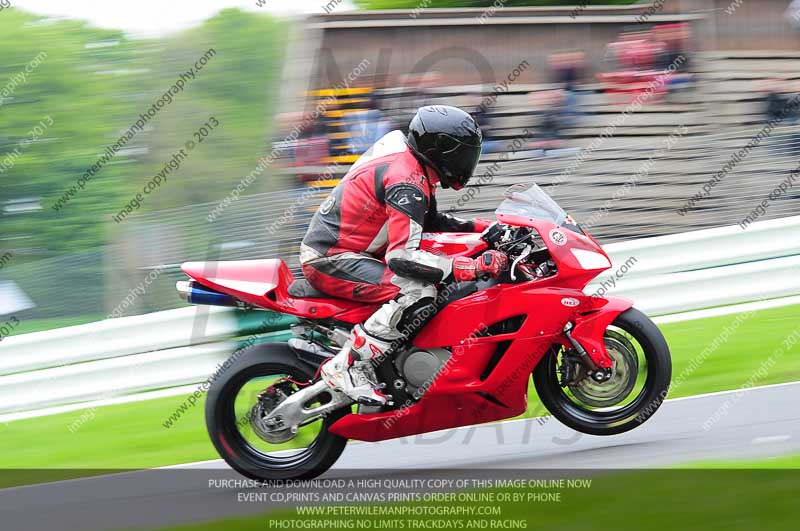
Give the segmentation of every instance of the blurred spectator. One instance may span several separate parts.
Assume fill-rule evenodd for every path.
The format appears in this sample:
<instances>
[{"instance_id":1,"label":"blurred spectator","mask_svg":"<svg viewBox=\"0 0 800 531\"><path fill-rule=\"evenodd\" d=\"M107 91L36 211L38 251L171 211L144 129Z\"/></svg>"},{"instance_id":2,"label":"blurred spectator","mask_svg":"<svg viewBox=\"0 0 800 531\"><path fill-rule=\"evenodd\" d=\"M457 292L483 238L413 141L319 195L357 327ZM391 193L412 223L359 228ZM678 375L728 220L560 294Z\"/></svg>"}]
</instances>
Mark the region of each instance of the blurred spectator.
<instances>
[{"instance_id":1,"label":"blurred spectator","mask_svg":"<svg viewBox=\"0 0 800 531\"><path fill-rule=\"evenodd\" d=\"M612 66L609 72L598 74L598 78L603 82L605 92L612 94L624 94L630 99L646 90L650 90L649 101L656 101L676 88L687 88L691 80L689 70L689 45L690 31L687 23L659 25L648 31L624 32L618 40L609 44L607 48L606 58ZM662 76L667 68L670 73L665 83L661 81L657 83L655 90L650 89L652 83Z\"/></svg>"},{"instance_id":2,"label":"blurred spectator","mask_svg":"<svg viewBox=\"0 0 800 531\"><path fill-rule=\"evenodd\" d=\"M689 58L689 51L690 29L688 23L683 22L681 23L658 25L653 28L653 33L655 38L661 45L659 59L657 67L665 69L674 63L677 67L677 71L687 71L690 63Z\"/></svg>"},{"instance_id":3,"label":"blurred spectator","mask_svg":"<svg viewBox=\"0 0 800 531\"><path fill-rule=\"evenodd\" d=\"M783 78L771 78L763 81L759 86L759 90L766 95L764 99L765 103L765 120L777 120L781 121L781 125L791 125L797 122L800 111L791 105L792 100L796 97L798 86Z\"/></svg>"},{"instance_id":4,"label":"blurred spectator","mask_svg":"<svg viewBox=\"0 0 800 531\"><path fill-rule=\"evenodd\" d=\"M778 78L773 79L765 80L761 85L761 89L766 95L764 99L765 105L765 121L776 120L780 120L788 104L789 98L783 91L785 87L785 80Z\"/></svg>"},{"instance_id":5,"label":"blurred spectator","mask_svg":"<svg viewBox=\"0 0 800 531\"><path fill-rule=\"evenodd\" d=\"M584 81L585 77L585 53L581 51L571 51L567 52L555 53L550 55L548 62L554 82L562 85L565 90L576 90L578 85Z\"/></svg>"},{"instance_id":6,"label":"blurred spectator","mask_svg":"<svg viewBox=\"0 0 800 531\"><path fill-rule=\"evenodd\" d=\"M294 166L295 160L295 149L297 141L290 138L289 136L294 125L302 122L302 112L286 112L275 115L275 131L273 136L272 147L273 150L278 150L278 156L274 164L277 167L281 167Z\"/></svg>"},{"instance_id":7,"label":"blurred spectator","mask_svg":"<svg viewBox=\"0 0 800 531\"><path fill-rule=\"evenodd\" d=\"M315 166L322 165L328 154L328 143L327 139L321 130L319 121L314 122L310 120L310 113L296 112L286 112L277 114L275 118L276 128L273 138L272 149L277 150L277 157L272 166L279 168ZM308 180L308 176L301 175L297 177L302 181Z\"/></svg>"},{"instance_id":8,"label":"blurred spectator","mask_svg":"<svg viewBox=\"0 0 800 531\"><path fill-rule=\"evenodd\" d=\"M663 43L654 40L653 35L650 31L638 31L636 32L623 32L617 41L610 43L607 48L607 56L614 60L617 69L633 71L646 71L655 69L656 60L664 47Z\"/></svg>"},{"instance_id":9,"label":"blurred spectator","mask_svg":"<svg viewBox=\"0 0 800 531\"><path fill-rule=\"evenodd\" d=\"M281 113L278 118L278 123L280 128L279 141L273 144L273 148L279 146L283 147L281 154L281 166L287 166L300 168L321 166L325 164L325 160L329 155L329 142L322 128L320 120L312 121L310 112L292 112L290 113ZM299 173L296 176L300 184L314 179L315 175Z\"/></svg>"},{"instance_id":10,"label":"blurred spectator","mask_svg":"<svg viewBox=\"0 0 800 531\"><path fill-rule=\"evenodd\" d=\"M404 131L411 119L415 115L418 108L428 105L432 105L438 103L450 103L446 101L441 101L442 97L436 90L444 85L445 79L444 75L438 71L432 71L419 74L409 75L402 77L401 111L397 121L401 122Z\"/></svg>"},{"instance_id":11,"label":"blurred spectator","mask_svg":"<svg viewBox=\"0 0 800 531\"><path fill-rule=\"evenodd\" d=\"M579 85L585 81L586 72L585 59L585 53L581 51L572 51L553 54L548 58L548 62L553 80L562 89L562 100L563 110L561 114L562 126L573 126L580 113L578 109L579 97Z\"/></svg>"},{"instance_id":12,"label":"blurred spectator","mask_svg":"<svg viewBox=\"0 0 800 531\"><path fill-rule=\"evenodd\" d=\"M550 150L563 148L562 131L566 126L565 111L565 92L560 89L549 90L529 93L529 100L531 108L538 119L533 126L536 132L534 139L529 144L529 148L536 151L541 151L542 155L546 156Z\"/></svg>"},{"instance_id":13,"label":"blurred spectator","mask_svg":"<svg viewBox=\"0 0 800 531\"><path fill-rule=\"evenodd\" d=\"M623 32L616 41L608 44L606 52L606 60L609 64L609 71L598 74L598 78L603 84L605 93L612 95L622 95L627 100L631 100L639 93L647 88L648 84L657 74L655 67L656 60L664 44L655 41L651 32L647 31ZM662 94L663 90L655 91L656 97Z\"/></svg>"},{"instance_id":14,"label":"blurred spectator","mask_svg":"<svg viewBox=\"0 0 800 531\"><path fill-rule=\"evenodd\" d=\"M497 138L492 119L488 111L489 106L485 103L492 92L489 91L485 93L476 93L469 96L464 107L471 110L471 113L480 127L483 137L483 153L492 153L501 151L503 148L503 142Z\"/></svg>"},{"instance_id":15,"label":"blurred spectator","mask_svg":"<svg viewBox=\"0 0 800 531\"><path fill-rule=\"evenodd\" d=\"M403 109L404 101L403 86L404 80L399 77L391 78L385 77L380 81L380 85L374 92L376 104L383 116L390 124L391 130L401 129L407 125L401 121L408 115Z\"/></svg>"},{"instance_id":16,"label":"blurred spectator","mask_svg":"<svg viewBox=\"0 0 800 531\"><path fill-rule=\"evenodd\" d=\"M797 95L798 86L792 86L789 81L781 78L766 79L759 84L758 90L765 94L764 101L764 122L773 121L777 122L778 127L796 125L800 114L798 110L791 107L791 102ZM800 134L796 133L788 134L779 129L771 135L772 140L769 145L780 154L785 155L787 151L797 152L800 148Z\"/></svg>"},{"instance_id":17,"label":"blurred spectator","mask_svg":"<svg viewBox=\"0 0 800 531\"><path fill-rule=\"evenodd\" d=\"M378 101L374 94L370 94L365 105L366 110L350 114L345 117L348 124L347 129L350 136L350 152L357 155L361 155L363 153L379 139L392 130L392 123L382 112L378 107Z\"/></svg>"},{"instance_id":18,"label":"blurred spectator","mask_svg":"<svg viewBox=\"0 0 800 531\"><path fill-rule=\"evenodd\" d=\"M673 72L668 79L668 91L687 87L691 81L690 66L690 28L688 23L680 23L660 25L653 28L653 33L657 41L662 44L656 66L658 70L663 71L669 69Z\"/></svg>"}]
</instances>

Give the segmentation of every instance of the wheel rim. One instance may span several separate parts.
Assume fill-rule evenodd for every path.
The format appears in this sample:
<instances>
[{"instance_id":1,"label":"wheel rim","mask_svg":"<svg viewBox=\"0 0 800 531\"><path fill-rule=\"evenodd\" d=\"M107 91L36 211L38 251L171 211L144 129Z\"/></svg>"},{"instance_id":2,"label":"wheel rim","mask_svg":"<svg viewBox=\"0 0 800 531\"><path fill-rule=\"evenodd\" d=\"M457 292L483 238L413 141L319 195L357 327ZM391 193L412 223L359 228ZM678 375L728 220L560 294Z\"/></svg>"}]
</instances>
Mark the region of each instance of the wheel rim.
<instances>
[{"instance_id":1,"label":"wheel rim","mask_svg":"<svg viewBox=\"0 0 800 531\"><path fill-rule=\"evenodd\" d=\"M639 368L639 360L634 347L615 331L611 331L604 339L607 352L613 363L611 376L607 381L600 383L588 377L583 379L576 385L571 388L571 393L582 403L596 408L612 407L621 403L630 395L636 385Z\"/></svg>"},{"instance_id":2,"label":"wheel rim","mask_svg":"<svg viewBox=\"0 0 800 531\"><path fill-rule=\"evenodd\" d=\"M568 414L586 423L600 423L610 426L627 422L638 415L647 399L647 392L655 382L655 373L648 359L650 355L649 346L645 338L635 331L612 325L604 333L604 342L609 355L615 363L611 379L604 384L586 383L576 386L561 387L559 366L563 361L563 348L550 357L548 361L552 384L557 390L561 405Z\"/></svg>"},{"instance_id":3,"label":"wheel rim","mask_svg":"<svg viewBox=\"0 0 800 531\"><path fill-rule=\"evenodd\" d=\"M287 381L302 382L309 380L309 376L296 370L274 369L265 367L232 380L220 396L220 405L223 409L223 430L230 438L231 449L258 468L281 469L295 469L312 459L318 449L328 435L326 418L320 418L300 426L296 434L287 440L265 438L262 430L253 424L255 417L267 413L265 409L256 407L259 395L267 389L283 382L286 389L296 391L302 387L298 384Z\"/></svg>"}]
</instances>

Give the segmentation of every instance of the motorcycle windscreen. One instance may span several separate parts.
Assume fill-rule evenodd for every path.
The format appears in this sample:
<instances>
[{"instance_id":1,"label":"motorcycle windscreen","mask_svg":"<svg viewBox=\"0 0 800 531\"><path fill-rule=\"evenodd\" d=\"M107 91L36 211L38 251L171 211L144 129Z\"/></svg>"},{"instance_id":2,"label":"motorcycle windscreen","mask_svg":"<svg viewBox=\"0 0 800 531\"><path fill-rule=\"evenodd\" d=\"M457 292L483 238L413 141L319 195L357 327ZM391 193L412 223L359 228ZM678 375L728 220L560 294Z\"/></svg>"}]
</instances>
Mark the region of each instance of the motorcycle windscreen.
<instances>
[{"instance_id":1,"label":"motorcycle windscreen","mask_svg":"<svg viewBox=\"0 0 800 531\"><path fill-rule=\"evenodd\" d=\"M512 186L504 194L506 198L496 209L496 214L503 214L520 216L552 223L559 226L567 222L568 215L550 196L534 183L525 183Z\"/></svg>"}]
</instances>

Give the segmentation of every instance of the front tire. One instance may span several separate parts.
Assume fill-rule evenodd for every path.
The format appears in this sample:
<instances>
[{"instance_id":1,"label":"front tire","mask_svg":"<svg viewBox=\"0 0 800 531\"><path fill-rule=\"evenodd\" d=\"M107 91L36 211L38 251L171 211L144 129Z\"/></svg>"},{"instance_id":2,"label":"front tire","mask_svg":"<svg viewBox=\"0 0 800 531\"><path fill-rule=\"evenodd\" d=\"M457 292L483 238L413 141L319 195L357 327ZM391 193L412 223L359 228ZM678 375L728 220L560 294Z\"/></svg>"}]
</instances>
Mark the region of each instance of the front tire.
<instances>
[{"instance_id":1,"label":"front tire","mask_svg":"<svg viewBox=\"0 0 800 531\"><path fill-rule=\"evenodd\" d=\"M559 363L560 349L549 352L533 371L533 379L539 398L552 415L564 424L580 432L593 435L614 435L634 429L651 417L663 402L669 389L672 368L669 348L660 330L647 316L637 309L632 308L620 314L606 331L605 338L607 348L612 345L619 350L631 351L642 357L643 361L627 362L632 359L630 351L619 357L620 363L625 362L643 382L638 393L632 394L633 386L621 385L619 404L613 404L613 400L599 398L587 401L587 394L576 387L573 392L569 386L563 386L559 378ZM640 374L644 363L646 374Z\"/></svg>"},{"instance_id":2,"label":"front tire","mask_svg":"<svg viewBox=\"0 0 800 531\"><path fill-rule=\"evenodd\" d=\"M285 377L295 382L308 382L315 376L308 364L300 362L287 346L274 344L252 346L210 386L206 403L206 424L211 441L222 458L236 471L249 478L262 481L279 480L310 479L319 476L332 466L344 450L347 439L330 432L328 428L341 417L351 412L349 406L333 411L313 423L317 426L308 425L301 427L294 439L280 444L275 444L257 437L247 417L242 415L241 392L249 386L252 392ZM247 407L251 408L253 400L246 398ZM312 433L303 435L303 431L313 427ZM299 388L293 383L283 389Z\"/></svg>"}]
</instances>

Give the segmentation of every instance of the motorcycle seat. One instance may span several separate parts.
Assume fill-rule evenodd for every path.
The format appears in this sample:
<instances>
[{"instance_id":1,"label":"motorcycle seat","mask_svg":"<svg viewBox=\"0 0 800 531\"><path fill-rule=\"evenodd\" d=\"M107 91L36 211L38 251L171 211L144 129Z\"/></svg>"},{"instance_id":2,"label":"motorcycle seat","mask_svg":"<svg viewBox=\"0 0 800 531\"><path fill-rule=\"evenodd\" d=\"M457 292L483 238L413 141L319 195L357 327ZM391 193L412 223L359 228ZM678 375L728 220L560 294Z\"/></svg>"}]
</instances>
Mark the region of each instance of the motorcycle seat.
<instances>
[{"instance_id":1,"label":"motorcycle seat","mask_svg":"<svg viewBox=\"0 0 800 531\"><path fill-rule=\"evenodd\" d=\"M288 287L287 292L291 297L304 299L305 298L330 299L335 299L336 297L320 292L309 283L305 278L293 280Z\"/></svg>"}]
</instances>

